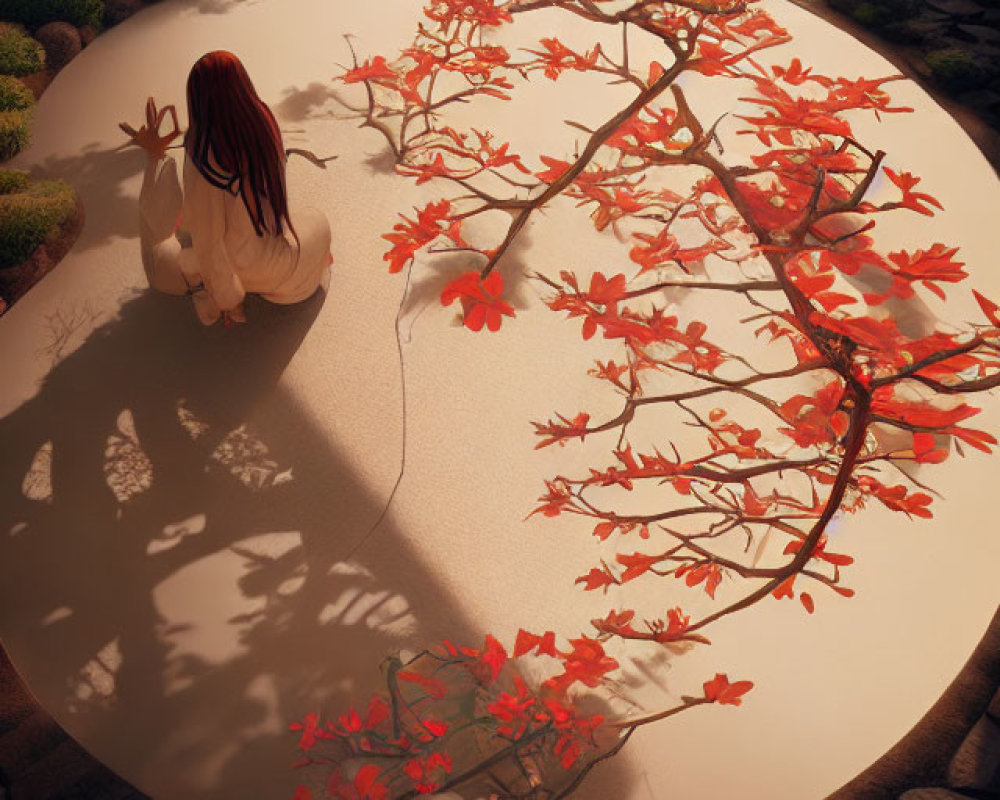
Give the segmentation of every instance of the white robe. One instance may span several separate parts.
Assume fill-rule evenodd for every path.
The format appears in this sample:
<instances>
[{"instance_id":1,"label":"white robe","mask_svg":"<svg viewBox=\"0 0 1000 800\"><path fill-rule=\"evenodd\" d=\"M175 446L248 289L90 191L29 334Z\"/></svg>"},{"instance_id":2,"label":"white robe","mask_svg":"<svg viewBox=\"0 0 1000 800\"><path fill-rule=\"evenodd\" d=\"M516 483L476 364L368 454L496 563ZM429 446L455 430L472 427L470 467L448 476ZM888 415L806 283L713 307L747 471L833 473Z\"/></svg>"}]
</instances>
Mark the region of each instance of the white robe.
<instances>
[{"instance_id":1,"label":"white robe","mask_svg":"<svg viewBox=\"0 0 1000 800\"><path fill-rule=\"evenodd\" d=\"M192 295L200 319L207 325L219 318L220 312L238 308L247 292L257 293L272 302L286 304L303 301L314 293L329 272L331 233L325 214L311 207L290 211L299 244L287 229L283 234L258 236L241 197L211 185L185 155L182 190L175 160L169 156L159 161L148 161L140 197L140 233L143 263L151 288L173 294L184 294L203 283L205 289ZM180 229L189 235L191 246L186 248L174 234ZM269 207L264 208L269 222L272 218Z\"/></svg>"}]
</instances>

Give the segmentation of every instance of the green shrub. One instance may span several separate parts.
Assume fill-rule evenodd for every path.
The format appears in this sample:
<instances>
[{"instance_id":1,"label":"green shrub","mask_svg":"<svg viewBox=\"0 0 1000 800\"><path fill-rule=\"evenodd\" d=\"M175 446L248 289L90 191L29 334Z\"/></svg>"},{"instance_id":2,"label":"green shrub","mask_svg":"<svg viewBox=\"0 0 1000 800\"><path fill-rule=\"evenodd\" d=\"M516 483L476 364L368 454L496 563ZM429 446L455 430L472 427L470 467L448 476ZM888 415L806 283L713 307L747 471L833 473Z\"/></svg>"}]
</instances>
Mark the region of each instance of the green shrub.
<instances>
[{"instance_id":1,"label":"green shrub","mask_svg":"<svg viewBox=\"0 0 1000 800\"><path fill-rule=\"evenodd\" d=\"M15 193L23 192L29 185L29 177L28 173L20 170L0 169L0 196Z\"/></svg>"},{"instance_id":2,"label":"green shrub","mask_svg":"<svg viewBox=\"0 0 1000 800\"><path fill-rule=\"evenodd\" d=\"M831 0L831 4L840 11L850 16L865 27L880 29L886 26L890 26L912 18L921 10L921 0L859 0Z\"/></svg>"},{"instance_id":3,"label":"green shrub","mask_svg":"<svg viewBox=\"0 0 1000 800\"><path fill-rule=\"evenodd\" d=\"M78 26L91 25L99 29L104 11L103 0L5 0L4 17L12 21L23 23L33 30L49 22L56 21L66 21Z\"/></svg>"},{"instance_id":4,"label":"green shrub","mask_svg":"<svg viewBox=\"0 0 1000 800\"><path fill-rule=\"evenodd\" d=\"M44 67L44 48L17 26L0 24L0 74L11 75L24 75L39 71Z\"/></svg>"},{"instance_id":5,"label":"green shrub","mask_svg":"<svg viewBox=\"0 0 1000 800\"><path fill-rule=\"evenodd\" d=\"M28 185L26 191L0 196L0 269L18 265L30 256L36 248L57 232L58 228L72 213L75 207L75 197L72 187L60 181L39 181Z\"/></svg>"},{"instance_id":6,"label":"green shrub","mask_svg":"<svg viewBox=\"0 0 1000 800\"><path fill-rule=\"evenodd\" d=\"M925 40L926 34L924 30L909 20L897 20L886 24L880 29L883 36L891 41L898 42L904 44L919 44Z\"/></svg>"},{"instance_id":7,"label":"green shrub","mask_svg":"<svg viewBox=\"0 0 1000 800\"><path fill-rule=\"evenodd\" d=\"M0 75L0 111L21 110L27 109L33 106L35 102L34 95L21 81L13 77L5 75Z\"/></svg>"},{"instance_id":8,"label":"green shrub","mask_svg":"<svg viewBox=\"0 0 1000 800\"><path fill-rule=\"evenodd\" d=\"M987 84L992 76L987 68L968 52L957 48L949 48L928 53L926 59L934 77L942 87L955 92L979 88Z\"/></svg>"},{"instance_id":9,"label":"green shrub","mask_svg":"<svg viewBox=\"0 0 1000 800\"><path fill-rule=\"evenodd\" d=\"M857 22L866 27L877 27L888 21L890 17L888 10L883 7L867 2L862 2L855 7L851 13L851 15Z\"/></svg>"},{"instance_id":10,"label":"green shrub","mask_svg":"<svg viewBox=\"0 0 1000 800\"><path fill-rule=\"evenodd\" d=\"M31 135L32 109L0 111L0 162L8 160L25 148L30 143Z\"/></svg>"}]
</instances>

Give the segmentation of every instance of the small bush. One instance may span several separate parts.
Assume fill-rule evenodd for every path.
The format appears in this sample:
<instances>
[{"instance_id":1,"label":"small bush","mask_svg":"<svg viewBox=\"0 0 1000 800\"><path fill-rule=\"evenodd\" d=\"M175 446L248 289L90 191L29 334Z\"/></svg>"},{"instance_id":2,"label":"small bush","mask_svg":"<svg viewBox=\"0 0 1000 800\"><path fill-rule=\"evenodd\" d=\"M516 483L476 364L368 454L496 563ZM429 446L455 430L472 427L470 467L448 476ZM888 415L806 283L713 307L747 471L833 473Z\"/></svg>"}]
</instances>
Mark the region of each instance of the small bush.
<instances>
[{"instance_id":1,"label":"small bush","mask_svg":"<svg viewBox=\"0 0 1000 800\"><path fill-rule=\"evenodd\" d=\"M5 75L0 75L0 111L22 110L30 108L35 104L34 94L20 81L13 77Z\"/></svg>"},{"instance_id":2,"label":"small bush","mask_svg":"<svg viewBox=\"0 0 1000 800\"><path fill-rule=\"evenodd\" d=\"M6 0L4 14L6 19L23 23L33 30L49 22L56 21L67 21L78 27L88 25L100 28L104 8L102 0Z\"/></svg>"},{"instance_id":3,"label":"small bush","mask_svg":"<svg viewBox=\"0 0 1000 800\"><path fill-rule=\"evenodd\" d=\"M35 31L35 37L44 47L46 54L46 61L50 72L58 72L80 53L82 48L82 38L77 28L70 23L61 21L48 23Z\"/></svg>"},{"instance_id":4,"label":"small bush","mask_svg":"<svg viewBox=\"0 0 1000 800\"><path fill-rule=\"evenodd\" d=\"M20 170L0 169L0 195L5 195L23 192L29 186L29 178L28 173Z\"/></svg>"},{"instance_id":5,"label":"small bush","mask_svg":"<svg viewBox=\"0 0 1000 800\"><path fill-rule=\"evenodd\" d=\"M31 135L32 109L0 111L0 162L8 160L25 148L30 143Z\"/></svg>"},{"instance_id":6,"label":"small bush","mask_svg":"<svg viewBox=\"0 0 1000 800\"><path fill-rule=\"evenodd\" d=\"M60 181L39 181L28 185L26 191L0 196L0 269L7 268L20 264L51 236L56 233L59 227L73 212L75 205L75 197L72 187Z\"/></svg>"},{"instance_id":7,"label":"small bush","mask_svg":"<svg viewBox=\"0 0 1000 800\"><path fill-rule=\"evenodd\" d=\"M991 77L990 71L971 54L957 47L929 52L926 59L934 77L941 86L953 92L957 92L979 88L987 84Z\"/></svg>"},{"instance_id":8,"label":"small bush","mask_svg":"<svg viewBox=\"0 0 1000 800\"><path fill-rule=\"evenodd\" d=\"M11 75L24 75L39 71L44 67L44 50L41 45L17 26L0 24L0 74Z\"/></svg>"},{"instance_id":9,"label":"small bush","mask_svg":"<svg viewBox=\"0 0 1000 800\"><path fill-rule=\"evenodd\" d=\"M896 25L912 18L920 11L921 5L920 0L830 0L830 5L839 11L851 17L865 27L876 29L881 29L886 26Z\"/></svg>"},{"instance_id":10,"label":"small bush","mask_svg":"<svg viewBox=\"0 0 1000 800\"><path fill-rule=\"evenodd\" d=\"M890 17L888 10L883 7L866 2L862 2L853 9L851 15L857 22L866 27L872 28L877 27L889 21Z\"/></svg>"}]
</instances>

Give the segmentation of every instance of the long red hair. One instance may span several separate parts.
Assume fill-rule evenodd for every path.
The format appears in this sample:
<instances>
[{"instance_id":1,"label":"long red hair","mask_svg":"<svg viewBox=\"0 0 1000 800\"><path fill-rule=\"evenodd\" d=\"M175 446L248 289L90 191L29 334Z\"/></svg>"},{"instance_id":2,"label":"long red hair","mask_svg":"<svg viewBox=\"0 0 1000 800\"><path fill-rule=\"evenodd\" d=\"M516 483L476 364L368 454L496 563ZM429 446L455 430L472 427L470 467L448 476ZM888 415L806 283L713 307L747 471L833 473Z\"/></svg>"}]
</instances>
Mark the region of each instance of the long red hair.
<instances>
[{"instance_id":1,"label":"long red hair","mask_svg":"<svg viewBox=\"0 0 1000 800\"><path fill-rule=\"evenodd\" d=\"M187 83L189 126L184 142L186 153L195 166L211 185L241 196L258 236L282 234L285 225L295 234L289 217L285 176L286 156L280 130L271 109L259 98L244 66L234 54L220 50L205 54L192 67ZM273 212L269 218L265 212L266 206Z\"/></svg>"}]
</instances>

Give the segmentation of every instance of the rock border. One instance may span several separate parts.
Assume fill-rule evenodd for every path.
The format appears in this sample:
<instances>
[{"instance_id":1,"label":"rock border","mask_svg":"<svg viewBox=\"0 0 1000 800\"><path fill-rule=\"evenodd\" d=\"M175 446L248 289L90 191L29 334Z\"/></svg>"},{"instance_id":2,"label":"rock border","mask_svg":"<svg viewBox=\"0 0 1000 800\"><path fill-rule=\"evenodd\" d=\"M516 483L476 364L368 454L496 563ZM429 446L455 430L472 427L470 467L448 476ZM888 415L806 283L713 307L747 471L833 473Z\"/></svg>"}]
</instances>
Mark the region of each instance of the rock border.
<instances>
[{"instance_id":1,"label":"rock border","mask_svg":"<svg viewBox=\"0 0 1000 800\"><path fill-rule=\"evenodd\" d=\"M60 225L56 234L41 246L23 263L0 272L0 317L36 283L56 266L74 245L83 227L84 213L82 202L77 194L75 211ZM18 78L29 88L37 101L53 81L56 75L100 35L100 31L89 25L78 27L63 21L54 21L42 26L30 35L44 47L46 65L44 69ZM104 17L105 30L120 23L158 0L105 0Z\"/></svg>"}]
</instances>

